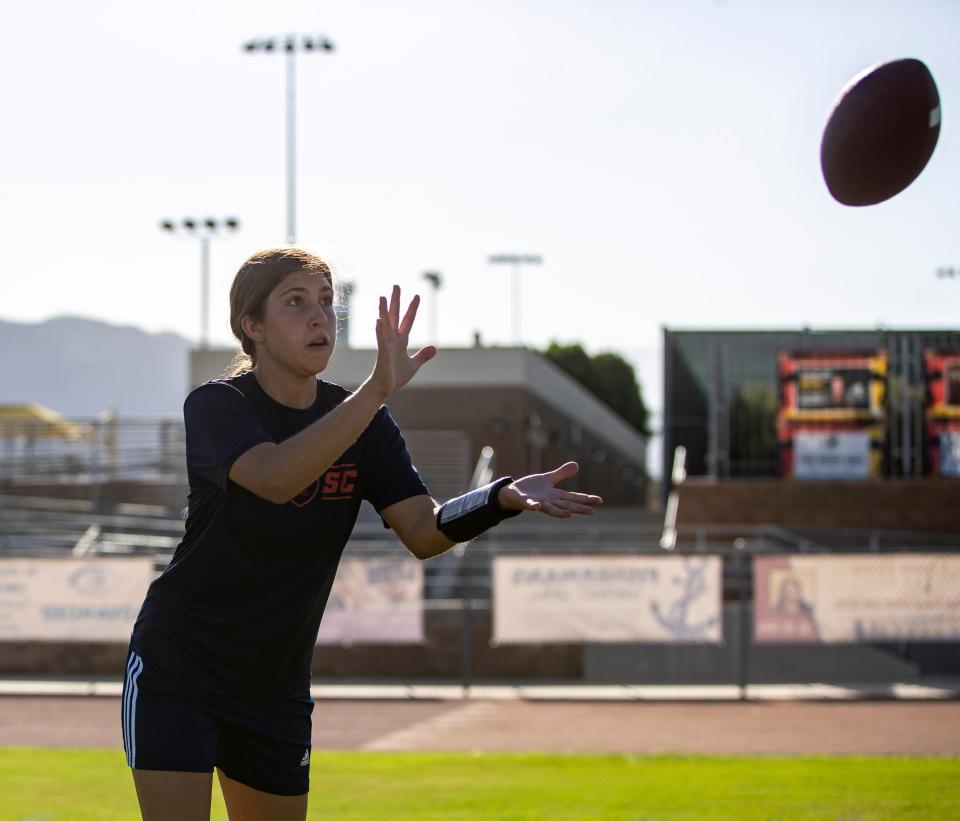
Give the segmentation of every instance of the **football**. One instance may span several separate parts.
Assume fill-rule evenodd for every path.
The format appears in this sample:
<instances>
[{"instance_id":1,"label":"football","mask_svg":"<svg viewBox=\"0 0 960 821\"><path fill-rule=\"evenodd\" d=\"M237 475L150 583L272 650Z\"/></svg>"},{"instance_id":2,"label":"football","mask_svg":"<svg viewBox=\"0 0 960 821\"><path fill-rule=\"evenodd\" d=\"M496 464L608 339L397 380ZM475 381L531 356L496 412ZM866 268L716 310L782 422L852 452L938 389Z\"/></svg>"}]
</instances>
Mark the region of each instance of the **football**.
<instances>
[{"instance_id":1,"label":"football","mask_svg":"<svg viewBox=\"0 0 960 821\"><path fill-rule=\"evenodd\" d=\"M827 120L821 143L821 167L828 190L837 201L847 206L865 206L880 203L900 193L916 179L930 160L939 136L941 117L940 99L933 77L924 63L916 59L908 58L887 62L868 68L853 79L840 93Z\"/></svg>"}]
</instances>

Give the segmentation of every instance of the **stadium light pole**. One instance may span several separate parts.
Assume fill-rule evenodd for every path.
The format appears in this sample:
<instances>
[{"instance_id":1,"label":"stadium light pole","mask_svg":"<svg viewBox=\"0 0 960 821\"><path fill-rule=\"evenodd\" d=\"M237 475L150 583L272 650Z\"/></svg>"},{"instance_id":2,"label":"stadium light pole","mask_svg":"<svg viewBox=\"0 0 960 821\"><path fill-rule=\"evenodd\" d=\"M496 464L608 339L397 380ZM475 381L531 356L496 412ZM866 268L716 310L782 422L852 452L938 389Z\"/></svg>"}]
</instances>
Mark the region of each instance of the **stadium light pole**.
<instances>
[{"instance_id":1,"label":"stadium light pole","mask_svg":"<svg viewBox=\"0 0 960 821\"><path fill-rule=\"evenodd\" d=\"M431 306L430 329L431 341L434 345L438 343L438 329L437 325L438 305L438 293L442 283L442 273L434 271L427 271L423 273L423 278L430 282L433 292Z\"/></svg>"},{"instance_id":2,"label":"stadium light pole","mask_svg":"<svg viewBox=\"0 0 960 821\"><path fill-rule=\"evenodd\" d=\"M350 303L356 287L354 282L348 281L343 282L339 282L339 295L337 313L338 326L337 331L337 344L343 343L344 348L350 348L349 328L350 314Z\"/></svg>"},{"instance_id":3,"label":"stadium light pole","mask_svg":"<svg viewBox=\"0 0 960 821\"><path fill-rule=\"evenodd\" d=\"M541 256L530 254L498 254L488 257L489 264L508 264L512 266L513 274L513 332L516 345L521 345L521 296L520 277L522 265L541 265L543 260Z\"/></svg>"},{"instance_id":4,"label":"stadium light pole","mask_svg":"<svg viewBox=\"0 0 960 821\"><path fill-rule=\"evenodd\" d=\"M287 154L286 167L287 199L287 214L286 241L289 246L296 243L296 200L295 177L296 151L295 104L296 89L295 85L296 55L298 51L312 52L317 51L333 52L334 43L326 37L307 35L289 35L282 37L250 40L243 44L243 50L252 53L260 51L272 53L279 47L286 53L286 144Z\"/></svg>"},{"instance_id":5,"label":"stadium light pole","mask_svg":"<svg viewBox=\"0 0 960 821\"><path fill-rule=\"evenodd\" d=\"M220 220L208 217L202 220L191 218L184 218L178 223L172 220L162 220L160 224L161 230L172 234L182 229L186 234L199 238L201 250L201 330L199 344L202 349L208 348L209 279L209 251L210 239L220 231L225 230L233 232L238 230L240 224L238 218L230 217Z\"/></svg>"}]
</instances>

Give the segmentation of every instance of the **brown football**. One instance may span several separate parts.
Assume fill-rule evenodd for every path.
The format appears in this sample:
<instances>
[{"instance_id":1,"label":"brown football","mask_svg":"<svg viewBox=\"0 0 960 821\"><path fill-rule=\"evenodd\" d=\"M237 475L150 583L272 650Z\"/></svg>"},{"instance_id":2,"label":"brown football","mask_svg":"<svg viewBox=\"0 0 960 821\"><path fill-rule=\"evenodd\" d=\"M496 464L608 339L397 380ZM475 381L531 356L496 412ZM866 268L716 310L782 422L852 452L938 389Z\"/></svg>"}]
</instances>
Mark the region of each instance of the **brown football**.
<instances>
[{"instance_id":1,"label":"brown football","mask_svg":"<svg viewBox=\"0 0 960 821\"><path fill-rule=\"evenodd\" d=\"M821 165L825 182L832 196L843 205L860 206L878 204L898 194L915 180L929 161L938 140L941 118L940 100L934 79L924 62L909 58L879 64L862 72L843 89L833 107L824 130L821 145Z\"/></svg>"}]
</instances>

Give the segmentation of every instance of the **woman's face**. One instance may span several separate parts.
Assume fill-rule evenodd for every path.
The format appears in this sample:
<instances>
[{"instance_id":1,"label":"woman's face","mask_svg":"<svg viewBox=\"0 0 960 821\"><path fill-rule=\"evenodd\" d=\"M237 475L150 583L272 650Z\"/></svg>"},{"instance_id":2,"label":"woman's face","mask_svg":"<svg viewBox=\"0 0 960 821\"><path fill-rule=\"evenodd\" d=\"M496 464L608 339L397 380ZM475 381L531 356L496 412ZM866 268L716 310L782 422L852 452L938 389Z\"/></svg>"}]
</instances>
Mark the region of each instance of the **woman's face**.
<instances>
[{"instance_id":1,"label":"woman's face","mask_svg":"<svg viewBox=\"0 0 960 821\"><path fill-rule=\"evenodd\" d=\"M285 368L305 376L312 376L323 371L327 365L336 343L336 315L334 309L334 293L329 281L323 274L309 271L297 271L289 274L273 289L267 298L261 323L253 320L247 333L256 343L258 351L257 364L269 359Z\"/></svg>"},{"instance_id":2,"label":"woman's face","mask_svg":"<svg viewBox=\"0 0 960 821\"><path fill-rule=\"evenodd\" d=\"M782 583L780 594L780 607L787 612L796 612L800 606L802 597L799 584L794 578L788 578Z\"/></svg>"}]
</instances>

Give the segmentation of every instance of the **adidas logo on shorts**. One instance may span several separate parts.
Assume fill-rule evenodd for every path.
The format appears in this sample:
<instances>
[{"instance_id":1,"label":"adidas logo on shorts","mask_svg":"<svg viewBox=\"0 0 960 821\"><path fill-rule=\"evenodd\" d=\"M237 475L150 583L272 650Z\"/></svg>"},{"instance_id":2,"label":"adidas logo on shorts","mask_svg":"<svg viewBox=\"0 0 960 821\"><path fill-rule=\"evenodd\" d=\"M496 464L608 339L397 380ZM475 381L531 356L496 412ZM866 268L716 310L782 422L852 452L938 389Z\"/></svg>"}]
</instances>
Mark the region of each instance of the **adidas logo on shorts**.
<instances>
[{"instance_id":1,"label":"adidas logo on shorts","mask_svg":"<svg viewBox=\"0 0 960 821\"><path fill-rule=\"evenodd\" d=\"M308 766L310 762L310 752L309 748L305 751L299 766L303 767Z\"/></svg>"}]
</instances>

